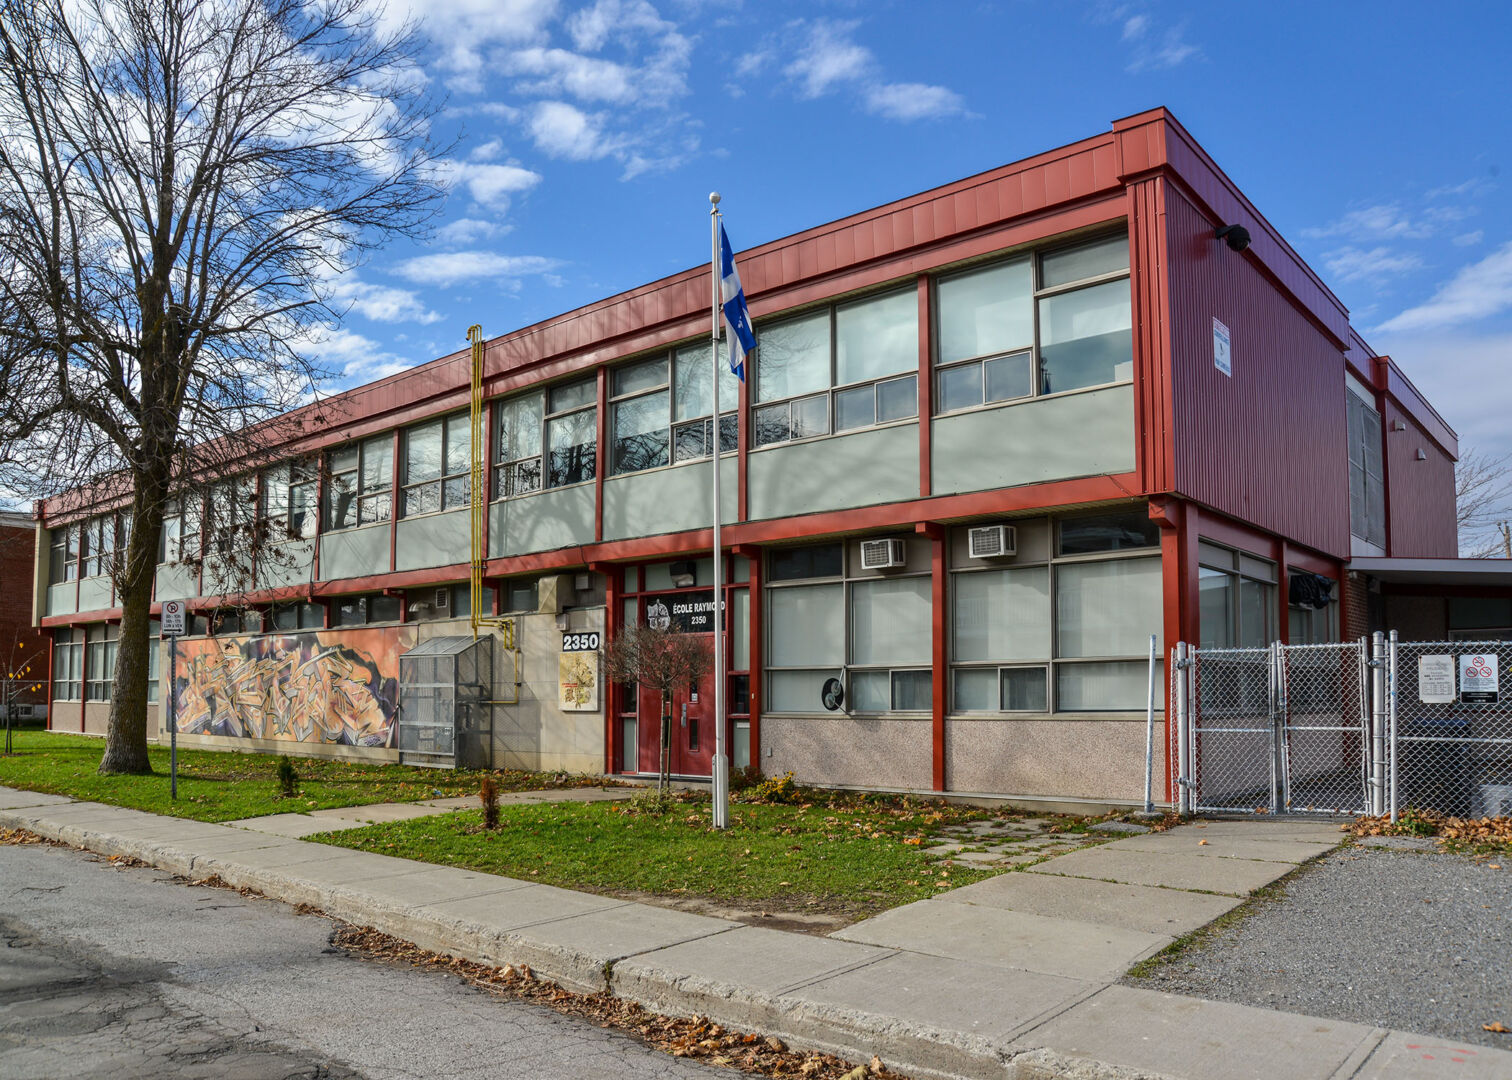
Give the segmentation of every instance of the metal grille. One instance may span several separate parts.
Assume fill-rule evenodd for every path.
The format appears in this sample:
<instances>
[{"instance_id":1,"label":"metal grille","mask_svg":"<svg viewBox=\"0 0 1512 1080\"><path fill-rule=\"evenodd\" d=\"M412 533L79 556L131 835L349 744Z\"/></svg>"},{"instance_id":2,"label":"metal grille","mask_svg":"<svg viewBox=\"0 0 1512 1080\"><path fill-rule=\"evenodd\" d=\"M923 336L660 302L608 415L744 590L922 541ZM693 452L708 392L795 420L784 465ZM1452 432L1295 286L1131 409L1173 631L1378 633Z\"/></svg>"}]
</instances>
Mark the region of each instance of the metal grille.
<instances>
[{"instance_id":1,"label":"metal grille","mask_svg":"<svg viewBox=\"0 0 1512 1080\"><path fill-rule=\"evenodd\" d=\"M1204 649L1195 651L1191 705L1193 713L1189 751L1197 810L1255 812L1273 809L1276 778L1273 652L1269 649Z\"/></svg>"},{"instance_id":2,"label":"metal grille","mask_svg":"<svg viewBox=\"0 0 1512 1080\"><path fill-rule=\"evenodd\" d=\"M1289 812L1342 814L1364 812L1368 793L1370 711L1366 650L1363 642L1276 647L1281 667L1281 778L1282 808Z\"/></svg>"},{"instance_id":3,"label":"metal grille","mask_svg":"<svg viewBox=\"0 0 1512 1080\"><path fill-rule=\"evenodd\" d=\"M1477 818L1512 814L1512 696L1505 683L1512 667L1512 643L1495 641L1393 642L1391 710L1391 806L1394 814L1409 808L1433 810L1446 815Z\"/></svg>"}]
</instances>

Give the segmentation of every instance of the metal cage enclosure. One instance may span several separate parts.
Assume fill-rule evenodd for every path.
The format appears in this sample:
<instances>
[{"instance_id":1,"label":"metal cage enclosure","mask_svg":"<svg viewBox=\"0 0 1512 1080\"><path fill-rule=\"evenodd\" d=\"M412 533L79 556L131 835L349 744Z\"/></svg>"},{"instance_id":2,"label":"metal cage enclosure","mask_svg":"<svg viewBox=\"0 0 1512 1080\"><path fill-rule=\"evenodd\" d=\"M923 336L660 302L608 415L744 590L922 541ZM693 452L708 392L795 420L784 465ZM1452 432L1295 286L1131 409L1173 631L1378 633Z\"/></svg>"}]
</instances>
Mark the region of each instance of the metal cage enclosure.
<instances>
[{"instance_id":1,"label":"metal cage enclosure","mask_svg":"<svg viewBox=\"0 0 1512 1080\"><path fill-rule=\"evenodd\" d=\"M492 637L436 637L420 643L400 657L400 685L399 746L401 763L442 768L493 768L492 697L494 670Z\"/></svg>"}]
</instances>

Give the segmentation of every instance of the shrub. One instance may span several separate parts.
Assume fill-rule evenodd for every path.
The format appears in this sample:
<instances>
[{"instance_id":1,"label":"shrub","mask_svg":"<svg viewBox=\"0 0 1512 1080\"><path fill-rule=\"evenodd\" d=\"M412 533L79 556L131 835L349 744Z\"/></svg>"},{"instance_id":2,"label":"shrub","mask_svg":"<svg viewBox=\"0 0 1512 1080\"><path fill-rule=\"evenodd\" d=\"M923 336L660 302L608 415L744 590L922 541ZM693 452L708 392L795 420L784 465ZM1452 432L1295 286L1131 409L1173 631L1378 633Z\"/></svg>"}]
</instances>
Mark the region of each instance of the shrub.
<instances>
[{"instance_id":1,"label":"shrub","mask_svg":"<svg viewBox=\"0 0 1512 1080\"><path fill-rule=\"evenodd\" d=\"M276 775L281 795L285 797L295 797L298 793L298 782L299 778L291 759L286 756L281 756L277 766Z\"/></svg>"},{"instance_id":2,"label":"shrub","mask_svg":"<svg viewBox=\"0 0 1512 1080\"><path fill-rule=\"evenodd\" d=\"M482 806L484 828L491 830L496 829L499 824L499 791L492 774L485 774L481 780L479 795Z\"/></svg>"},{"instance_id":3,"label":"shrub","mask_svg":"<svg viewBox=\"0 0 1512 1080\"><path fill-rule=\"evenodd\" d=\"M767 778L752 787L747 794L748 801L783 804L792 804L799 801L800 791L794 780L794 774L790 769L780 777Z\"/></svg>"}]
</instances>

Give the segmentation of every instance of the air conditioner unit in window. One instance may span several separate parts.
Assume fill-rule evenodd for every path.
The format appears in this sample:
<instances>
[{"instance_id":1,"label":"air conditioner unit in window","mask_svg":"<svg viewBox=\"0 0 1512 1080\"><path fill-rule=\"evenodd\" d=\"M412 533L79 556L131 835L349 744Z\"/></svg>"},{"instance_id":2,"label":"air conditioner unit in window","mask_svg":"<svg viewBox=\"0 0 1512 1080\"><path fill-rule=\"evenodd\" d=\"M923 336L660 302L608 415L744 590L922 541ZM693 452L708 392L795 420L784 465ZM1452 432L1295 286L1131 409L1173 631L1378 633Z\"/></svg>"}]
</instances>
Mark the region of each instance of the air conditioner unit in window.
<instances>
[{"instance_id":1,"label":"air conditioner unit in window","mask_svg":"<svg viewBox=\"0 0 1512 1080\"><path fill-rule=\"evenodd\" d=\"M969 557L975 559L985 559L1010 557L1016 555L1016 530L1015 526L994 525L970 528L968 532L968 549Z\"/></svg>"},{"instance_id":2,"label":"air conditioner unit in window","mask_svg":"<svg viewBox=\"0 0 1512 1080\"><path fill-rule=\"evenodd\" d=\"M905 567L905 542L899 539L886 539L884 540L866 540L861 543L862 568L868 570L881 570Z\"/></svg>"},{"instance_id":3,"label":"air conditioner unit in window","mask_svg":"<svg viewBox=\"0 0 1512 1080\"><path fill-rule=\"evenodd\" d=\"M437 609L447 609L449 606L449 596L450 590L444 587L440 587L435 589L433 601L433 607Z\"/></svg>"}]
</instances>

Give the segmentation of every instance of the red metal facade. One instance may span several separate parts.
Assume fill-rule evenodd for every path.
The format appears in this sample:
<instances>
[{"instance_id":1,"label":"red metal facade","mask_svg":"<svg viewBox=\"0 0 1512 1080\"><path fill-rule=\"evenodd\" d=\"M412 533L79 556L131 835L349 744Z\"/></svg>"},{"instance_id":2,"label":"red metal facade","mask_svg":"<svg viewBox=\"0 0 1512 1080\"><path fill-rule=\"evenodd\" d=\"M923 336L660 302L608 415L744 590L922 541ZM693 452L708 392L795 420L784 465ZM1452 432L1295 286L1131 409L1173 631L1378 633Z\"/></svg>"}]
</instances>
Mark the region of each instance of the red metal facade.
<instances>
[{"instance_id":1,"label":"red metal facade","mask_svg":"<svg viewBox=\"0 0 1512 1080\"><path fill-rule=\"evenodd\" d=\"M1171 286L1171 393L1174 403L1175 492L1207 506L1338 558L1349 553L1348 482L1343 348L1271 284L1246 253L1236 253L1214 238L1215 222L1173 184L1166 192L1166 268ZM1214 364L1214 318L1219 319L1232 334L1232 376L1224 375Z\"/></svg>"},{"instance_id":2,"label":"red metal facade","mask_svg":"<svg viewBox=\"0 0 1512 1080\"><path fill-rule=\"evenodd\" d=\"M1388 396L1383 412L1384 457L1388 495L1387 512L1387 548L1392 557L1455 557L1457 549L1454 460L1396 402Z\"/></svg>"}]
</instances>

